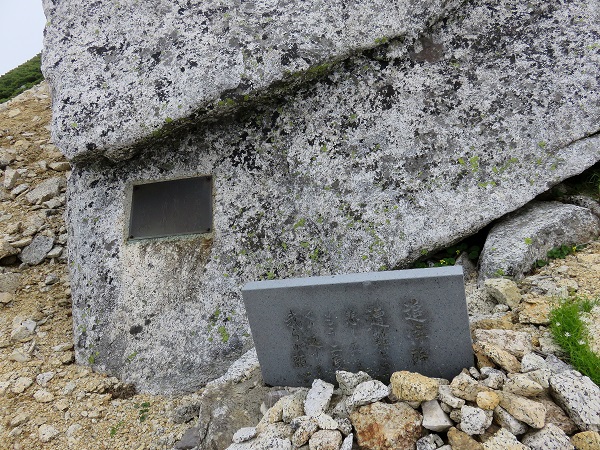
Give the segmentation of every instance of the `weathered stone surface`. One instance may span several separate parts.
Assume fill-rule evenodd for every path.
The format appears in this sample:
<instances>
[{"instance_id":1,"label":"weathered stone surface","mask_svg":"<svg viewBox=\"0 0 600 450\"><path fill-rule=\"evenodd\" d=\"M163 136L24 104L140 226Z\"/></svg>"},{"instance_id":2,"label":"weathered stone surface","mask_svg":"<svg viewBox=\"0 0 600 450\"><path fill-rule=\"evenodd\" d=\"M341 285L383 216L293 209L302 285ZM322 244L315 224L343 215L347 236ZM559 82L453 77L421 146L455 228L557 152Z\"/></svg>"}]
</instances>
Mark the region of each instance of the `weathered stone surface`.
<instances>
[{"instance_id":1,"label":"weathered stone surface","mask_svg":"<svg viewBox=\"0 0 600 450\"><path fill-rule=\"evenodd\" d=\"M358 407L381 400L389 395L390 391L389 387L377 380L373 380L369 381L365 381L357 386L351 396L347 399L346 404L350 411Z\"/></svg>"},{"instance_id":2,"label":"weathered stone surface","mask_svg":"<svg viewBox=\"0 0 600 450\"><path fill-rule=\"evenodd\" d=\"M499 346L516 357L521 358L532 350L531 335L526 332L521 332L510 330L491 329L491 330L476 329L473 334L476 342L490 343L494 345Z\"/></svg>"},{"instance_id":3,"label":"weathered stone surface","mask_svg":"<svg viewBox=\"0 0 600 450\"><path fill-rule=\"evenodd\" d=\"M44 424L39 427L38 431L38 435L39 439L42 443L46 443L49 442L57 436L58 436L59 432L54 426L46 424Z\"/></svg>"},{"instance_id":4,"label":"weathered stone surface","mask_svg":"<svg viewBox=\"0 0 600 450\"><path fill-rule=\"evenodd\" d=\"M32 265L37 265L44 261L47 255L53 248L54 239L50 237L38 234L29 245L22 250L19 256L22 262Z\"/></svg>"},{"instance_id":5,"label":"weathered stone surface","mask_svg":"<svg viewBox=\"0 0 600 450\"><path fill-rule=\"evenodd\" d=\"M317 379L313 381L311 389L307 393L304 403L304 409L307 416L315 416L321 413L324 413L329 405L334 389L333 384L322 381L322 380Z\"/></svg>"},{"instance_id":6,"label":"weathered stone surface","mask_svg":"<svg viewBox=\"0 0 600 450\"><path fill-rule=\"evenodd\" d=\"M430 434L423 437L417 441L416 446L416 450L435 450L443 445L443 440L436 434Z\"/></svg>"},{"instance_id":7,"label":"weathered stone surface","mask_svg":"<svg viewBox=\"0 0 600 450\"><path fill-rule=\"evenodd\" d=\"M547 365L543 357L532 352L524 355L521 361L521 371L524 373L542 369L547 369Z\"/></svg>"},{"instance_id":8,"label":"weathered stone surface","mask_svg":"<svg viewBox=\"0 0 600 450\"><path fill-rule=\"evenodd\" d=\"M15 255L19 253L19 249L14 247L4 239L0 239L0 260Z\"/></svg>"},{"instance_id":9,"label":"weathered stone surface","mask_svg":"<svg viewBox=\"0 0 600 450\"><path fill-rule=\"evenodd\" d=\"M26 194L27 200L32 204L39 204L45 201L60 195L61 191L66 186L66 181L64 177L53 177L43 181L35 188Z\"/></svg>"},{"instance_id":10,"label":"weathered stone surface","mask_svg":"<svg viewBox=\"0 0 600 450\"><path fill-rule=\"evenodd\" d=\"M290 424L294 432L291 441L294 446L299 447L307 443L312 435L318 430L318 425L317 421L314 417L306 416L301 416L294 419Z\"/></svg>"},{"instance_id":11,"label":"weathered stone surface","mask_svg":"<svg viewBox=\"0 0 600 450\"><path fill-rule=\"evenodd\" d=\"M552 395L558 405L562 407L569 416L582 431L600 431L600 388L591 381L589 377L583 376L577 372L573 371L566 371L550 377L550 387Z\"/></svg>"},{"instance_id":12,"label":"weathered stone surface","mask_svg":"<svg viewBox=\"0 0 600 450\"><path fill-rule=\"evenodd\" d=\"M571 441L574 446L577 450L594 450L600 448L600 435L598 432L590 431L586 431L584 432L578 433L571 437Z\"/></svg>"},{"instance_id":13,"label":"weathered stone surface","mask_svg":"<svg viewBox=\"0 0 600 450\"><path fill-rule=\"evenodd\" d=\"M336 430L319 430L312 435L309 441L309 450L339 450L342 443L342 435L340 431Z\"/></svg>"},{"instance_id":14,"label":"weathered stone surface","mask_svg":"<svg viewBox=\"0 0 600 450\"><path fill-rule=\"evenodd\" d=\"M449 442L453 450L483 450L483 445L477 441L467 434L453 427L449 429L447 434Z\"/></svg>"},{"instance_id":15,"label":"weathered stone surface","mask_svg":"<svg viewBox=\"0 0 600 450\"><path fill-rule=\"evenodd\" d=\"M532 397L544 392L544 387L531 379L528 375L522 374L512 374L504 384L503 391L526 397Z\"/></svg>"},{"instance_id":16,"label":"weathered stone surface","mask_svg":"<svg viewBox=\"0 0 600 450\"><path fill-rule=\"evenodd\" d=\"M517 358L507 351L500 346L488 343L482 342L477 344L486 356L487 356L499 366L506 370L508 372L519 372L521 368L520 363Z\"/></svg>"},{"instance_id":17,"label":"weathered stone surface","mask_svg":"<svg viewBox=\"0 0 600 450\"><path fill-rule=\"evenodd\" d=\"M481 373L484 378L480 383L487 387L493 389L500 389L504 384L507 378L505 374L500 370L495 369L491 367L481 367Z\"/></svg>"},{"instance_id":18,"label":"weathered stone surface","mask_svg":"<svg viewBox=\"0 0 600 450\"><path fill-rule=\"evenodd\" d=\"M476 402L478 407L484 410L493 410L499 405L500 399L499 395L494 392L479 392L476 398Z\"/></svg>"},{"instance_id":19,"label":"weathered stone surface","mask_svg":"<svg viewBox=\"0 0 600 450\"><path fill-rule=\"evenodd\" d=\"M552 424L546 424L543 429L529 433L522 438L522 443L531 448L531 450L573 450L574 448L568 436L564 432L563 430Z\"/></svg>"},{"instance_id":20,"label":"weathered stone surface","mask_svg":"<svg viewBox=\"0 0 600 450\"><path fill-rule=\"evenodd\" d=\"M391 450L399 448L413 448L422 434L421 415L403 402L392 404L377 402L359 408L350 414L351 420L356 432L356 438L360 447L372 450Z\"/></svg>"},{"instance_id":21,"label":"weathered stone surface","mask_svg":"<svg viewBox=\"0 0 600 450\"><path fill-rule=\"evenodd\" d=\"M498 406L494 410L493 418L496 423L503 428L504 428L514 435L517 436L523 434L528 431L529 427L525 423L518 420L511 415L502 407Z\"/></svg>"},{"instance_id":22,"label":"weathered stone surface","mask_svg":"<svg viewBox=\"0 0 600 450\"><path fill-rule=\"evenodd\" d=\"M432 400L436 398L438 394L439 382L436 380L417 373L405 371L394 372L391 377L391 386L392 392L399 401L415 401L419 402Z\"/></svg>"},{"instance_id":23,"label":"weathered stone surface","mask_svg":"<svg viewBox=\"0 0 600 450\"><path fill-rule=\"evenodd\" d=\"M500 429L488 440L483 444L483 450L530 450L527 446L518 441L516 437L508 431L504 429Z\"/></svg>"},{"instance_id":24,"label":"weathered stone surface","mask_svg":"<svg viewBox=\"0 0 600 450\"><path fill-rule=\"evenodd\" d=\"M502 392L501 397L500 406L506 410L510 414L518 420L519 420L534 428L542 428L545 424L546 409L544 405L538 402L513 394Z\"/></svg>"},{"instance_id":25,"label":"weathered stone surface","mask_svg":"<svg viewBox=\"0 0 600 450\"><path fill-rule=\"evenodd\" d=\"M461 408L461 415L460 430L470 435L479 435L484 433L491 424L493 419L491 411L487 412L485 410L475 407L466 405Z\"/></svg>"},{"instance_id":26,"label":"weathered stone surface","mask_svg":"<svg viewBox=\"0 0 600 450\"><path fill-rule=\"evenodd\" d=\"M452 394L450 385L440 385L438 389L438 399L453 408L461 408L465 404L465 400L462 399L453 395Z\"/></svg>"},{"instance_id":27,"label":"weathered stone surface","mask_svg":"<svg viewBox=\"0 0 600 450\"><path fill-rule=\"evenodd\" d=\"M470 401L476 401L477 395L481 392L491 391L491 389L479 383L466 373L462 372L453 379L450 385L451 393L455 396L462 399Z\"/></svg>"},{"instance_id":28,"label":"weathered stone surface","mask_svg":"<svg viewBox=\"0 0 600 450\"><path fill-rule=\"evenodd\" d=\"M511 309L515 309L518 306L522 299L522 295L516 283L512 280L501 278L491 278L485 280L484 286L488 295L489 295L500 304L508 305Z\"/></svg>"},{"instance_id":29,"label":"weathered stone surface","mask_svg":"<svg viewBox=\"0 0 600 450\"><path fill-rule=\"evenodd\" d=\"M404 0L387 5L376 0L345 2L294 2L283 5L263 1L256 4L235 3L224 6L213 0L197 5L188 5L155 0L141 8L126 4L94 6L83 3L77 8L45 2L45 12L49 19L45 39L48 55L44 60L44 71L53 88L53 97L64 106L54 109L54 141L72 157L94 154L96 149L115 149L109 154L118 158L117 150L149 136L155 130L174 120L181 119L196 111L227 110L243 96L255 96L270 85L281 86L303 76L309 78L326 69L328 62L341 59L358 50L373 47L397 36L417 36L428 22L434 20L459 2L432 0L416 5ZM87 118L82 112L92 108L103 120ZM439 49L432 54L424 53L423 58L439 58ZM69 33L68 45L62 45L64 33ZM145 23L146 27L125 26L134 23ZM116 40L124 44L118 47L109 45ZM77 63L65 54L78 55ZM74 67L86 67L85 75ZM142 31L145 27L153 30L152 35Z\"/></svg>"},{"instance_id":30,"label":"weathered stone surface","mask_svg":"<svg viewBox=\"0 0 600 450\"><path fill-rule=\"evenodd\" d=\"M546 396L541 396L535 399L544 405L546 409L546 424L551 423L562 429L566 434L571 435L578 431L578 427L570 417L556 403Z\"/></svg>"},{"instance_id":31,"label":"weathered stone surface","mask_svg":"<svg viewBox=\"0 0 600 450\"><path fill-rule=\"evenodd\" d=\"M239 443L247 441L255 437L257 433L256 428L254 427L244 427L235 432L232 439L234 443Z\"/></svg>"},{"instance_id":32,"label":"weathered stone surface","mask_svg":"<svg viewBox=\"0 0 600 450\"><path fill-rule=\"evenodd\" d=\"M504 219L493 227L486 240L480 259L479 281L483 282L487 278L505 275L520 279L526 272L530 271L535 262L539 259L547 259L547 252L556 246L577 244L587 242L597 237L600 232L600 219L594 215L586 208L554 202L533 202L524 208Z\"/></svg>"},{"instance_id":33,"label":"weathered stone surface","mask_svg":"<svg viewBox=\"0 0 600 450\"><path fill-rule=\"evenodd\" d=\"M425 428L432 431L439 432L445 431L453 425L453 423L445 412L441 408L437 400L432 400L430 401L426 401L421 404L423 418L422 425Z\"/></svg>"},{"instance_id":34,"label":"weathered stone surface","mask_svg":"<svg viewBox=\"0 0 600 450\"><path fill-rule=\"evenodd\" d=\"M340 450L352 450L353 446L353 439L354 441L353 435L351 432L349 435L345 437L340 448Z\"/></svg>"},{"instance_id":35,"label":"weathered stone surface","mask_svg":"<svg viewBox=\"0 0 600 450\"><path fill-rule=\"evenodd\" d=\"M282 401L282 421L289 423L296 417L304 415L304 402L306 399L307 391L298 391L291 395L285 397L285 400Z\"/></svg>"},{"instance_id":36,"label":"weathered stone surface","mask_svg":"<svg viewBox=\"0 0 600 450\"><path fill-rule=\"evenodd\" d=\"M336 379L343 394L347 395L351 395L356 387L363 382L371 380L371 376L368 374L362 371L355 373L344 371L336 371Z\"/></svg>"},{"instance_id":37,"label":"weathered stone surface","mask_svg":"<svg viewBox=\"0 0 600 450\"><path fill-rule=\"evenodd\" d=\"M20 286L21 279L21 275L17 273L12 273L0 273L0 292L4 292L14 294Z\"/></svg>"},{"instance_id":38,"label":"weathered stone surface","mask_svg":"<svg viewBox=\"0 0 600 450\"><path fill-rule=\"evenodd\" d=\"M551 306L549 302L545 301L533 303L522 303L519 312L519 323L542 325L546 325L550 323L550 316Z\"/></svg>"},{"instance_id":39,"label":"weathered stone surface","mask_svg":"<svg viewBox=\"0 0 600 450\"><path fill-rule=\"evenodd\" d=\"M597 64L585 50L597 41L596 2L546 2L533 8L519 1L503 0L502 5L466 2L458 13L430 28L420 40L395 41L331 67L331 74L287 96L281 104L270 104L194 129L178 129L176 134L148 145L140 158L117 164L76 165L69 180L69 224L77 362L85 363L96 350L95 368L137 384L141 390L168 391L194 390L216 376L252 345L240 295L240 287L251 280L370 271L385 267L405 266L426 253L459 240L524 204L555 183L594 164L600 156L597 114ZM213 239L194 237L169 241L124 242L128 210L125 192L134 181L162 179L212 173L215 192ZM55 134L79 132L69 125L80 118L55 125ZM110 150L98 139L85 140L97 146L99 155ZM71 8L62 4L48 15L55 18ZM177 101L158 111L161 122ZM107 117L95 109L93 115L82 111L82 117ZM125 358L136 350L140 358L130 362ZM65 106L57 89L56 109ZM112 70L112 56L106 53L108 71ZM49 73L50 84L59 83L58 77ZM563 52L564 45L577 50Z\"/></svg>"}]
</instances>

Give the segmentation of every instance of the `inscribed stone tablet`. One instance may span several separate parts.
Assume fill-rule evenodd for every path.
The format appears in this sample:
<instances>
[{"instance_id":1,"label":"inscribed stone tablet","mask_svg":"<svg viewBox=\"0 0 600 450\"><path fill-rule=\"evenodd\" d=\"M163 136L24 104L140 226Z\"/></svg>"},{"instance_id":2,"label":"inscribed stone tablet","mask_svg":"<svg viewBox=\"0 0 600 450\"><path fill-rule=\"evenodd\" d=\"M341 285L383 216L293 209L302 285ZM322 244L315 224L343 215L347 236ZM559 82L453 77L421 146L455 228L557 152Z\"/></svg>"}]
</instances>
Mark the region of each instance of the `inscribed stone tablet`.
<instances>
[{"instance_id":1,"label":"inscribed stone tablet","mask_svg":"<svg viewBox=\"0 0 600 450\"><path fill-rule=\"evenodd\" d=\"M153 238L198 233L206 233L211 231L212 223L212 181L210 176L197 177L134 185L132 189L129 235L129 239Z\"/></svg>"},{"instance_id":2,"label":"inscribed stone tablet","mask_svg":"<svg viewBox=\"0 0 600 450\"><path fill-rule=\"evenodd\" d=\"M387 382L394 371L405 370L419 372L428 376L451 379L464 368L474 365L462 271L460 266L438 268L407 270L255 282L247 284L242 291L244 301L264 380L269 385L308 386L315 377L334 382L336 370L357 371L362 370L379 379Z\"/></svg>"}]
</instances>

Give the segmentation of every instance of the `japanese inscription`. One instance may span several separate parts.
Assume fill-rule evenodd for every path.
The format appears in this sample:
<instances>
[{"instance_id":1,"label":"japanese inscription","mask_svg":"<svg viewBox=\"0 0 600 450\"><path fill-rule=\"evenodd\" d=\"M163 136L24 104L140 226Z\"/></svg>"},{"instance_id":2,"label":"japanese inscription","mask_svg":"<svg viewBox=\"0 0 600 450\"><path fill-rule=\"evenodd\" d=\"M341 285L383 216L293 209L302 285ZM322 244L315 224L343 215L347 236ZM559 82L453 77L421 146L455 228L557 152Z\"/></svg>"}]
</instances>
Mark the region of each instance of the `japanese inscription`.
<instances>
[{"instance_id":1,"label":"japanese inscription","mask_svg":"<svg viewBox=\"0 0 600 450\"><path fill-rule=\"evenodd\" d=\"M315 377L334 382L336 370L358 371L363 370L382 381L388 381L392 372L399 370L418 371L427 375L452 378L466 365L473 365L473 359L461 269L456 268L413 270L259 282L247 285L242 292L264 379L268 384L308 386Z\"/></svg>"}]
</instances>

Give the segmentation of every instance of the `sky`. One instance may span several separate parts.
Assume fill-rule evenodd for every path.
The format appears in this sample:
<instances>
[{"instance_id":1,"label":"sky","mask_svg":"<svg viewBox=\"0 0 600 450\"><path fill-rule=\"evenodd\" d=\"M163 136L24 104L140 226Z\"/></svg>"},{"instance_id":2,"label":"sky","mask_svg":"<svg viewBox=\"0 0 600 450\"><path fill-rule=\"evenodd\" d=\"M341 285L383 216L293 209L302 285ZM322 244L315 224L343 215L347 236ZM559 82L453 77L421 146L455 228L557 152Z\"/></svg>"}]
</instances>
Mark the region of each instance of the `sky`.
<instances>
[{"instance_id":1,"label":"sky","mask_svg":"<svg viewBox=\"0 0 600 450\"><path fill-rule=\"evenodd\" d=\"M0 0L0 76L30 59L42 50L43 29L46 22L42 7L42 0Z\"/></svg>"}]
</instances>

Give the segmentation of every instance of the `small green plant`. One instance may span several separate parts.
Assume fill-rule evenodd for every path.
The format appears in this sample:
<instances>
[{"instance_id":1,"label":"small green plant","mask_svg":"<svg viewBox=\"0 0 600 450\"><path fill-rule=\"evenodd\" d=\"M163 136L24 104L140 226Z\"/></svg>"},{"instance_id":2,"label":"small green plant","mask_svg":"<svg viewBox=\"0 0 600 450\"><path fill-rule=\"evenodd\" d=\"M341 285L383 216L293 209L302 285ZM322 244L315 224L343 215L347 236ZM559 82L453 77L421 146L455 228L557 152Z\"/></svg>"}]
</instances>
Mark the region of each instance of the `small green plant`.
<instances>
[{"instance_id":1,"label":"small green plant","mask_svg":"<svg viewBox=\"0 0 600 450\"><path fill-rule=\"evenodd\" d=\"M110 428L110 437L114 437L117 433L119 429L124 423L124 421L122 420L115 425Z\"/></svg>"},{"instance_id":2,"label":"small green plant","mask_svg":"<svg viewBox=\"0 0 600 450\"><path fill-rule=\"evenodd\" d=\"M582 297L575 297L577 298L564 299L550 312L550 330L555 340L558 344L567 354L570 361L574 368L591 379L595 384L600 385L600 357L590 349L587 330L581 318L581 314L590 312L592 308L600 303L598 299L592 300Z\"/></svg>"},{"instance_id":3,"label":"small green plant","mask_svg":"<svg viewBox=\"0 0 600 450\"><path fill-rule=\"evenodd\" d=\"M138 418L140 422L144 422L148 417L149 412L150 404L149 402L142 402L144 403L134 405L137 410L138 408Z\"/></svg>"},{"instance_id":4,"label":"small green plant","mask_svg":"<svg viewBox=\"0 0 600 450\"><path fill-rule=\"evenodd\" d=\"M221 337L221 341L224 343L227 343L230 337L230 336L225 327L226 326L219 326L217 329Z\"/></svg>"},{"instance_id":5,"label":"small green plant","mask_svg":"<svg viewBox=\"0 0 600 450\"><path fill-rule=\"evenodd\" d=\"M542 267L546 266L549 262L549 260L558 259L563 259L567 256L575 253L585 248L586 244L582 244L578 245L563 245L553 248L547 252L548 260L540 259L535 262L534 267Z\"/></svg>"},{"instance_id":6,"label":"small green plant","mask_svg":"<svg viewBox=\"0 0 600 450\"><path fill-rule=\"evenodd\" d=\"M532 245L533 241L532 238L525 238L524 241L526 245Z\"/></svg>"}]
</instances>

